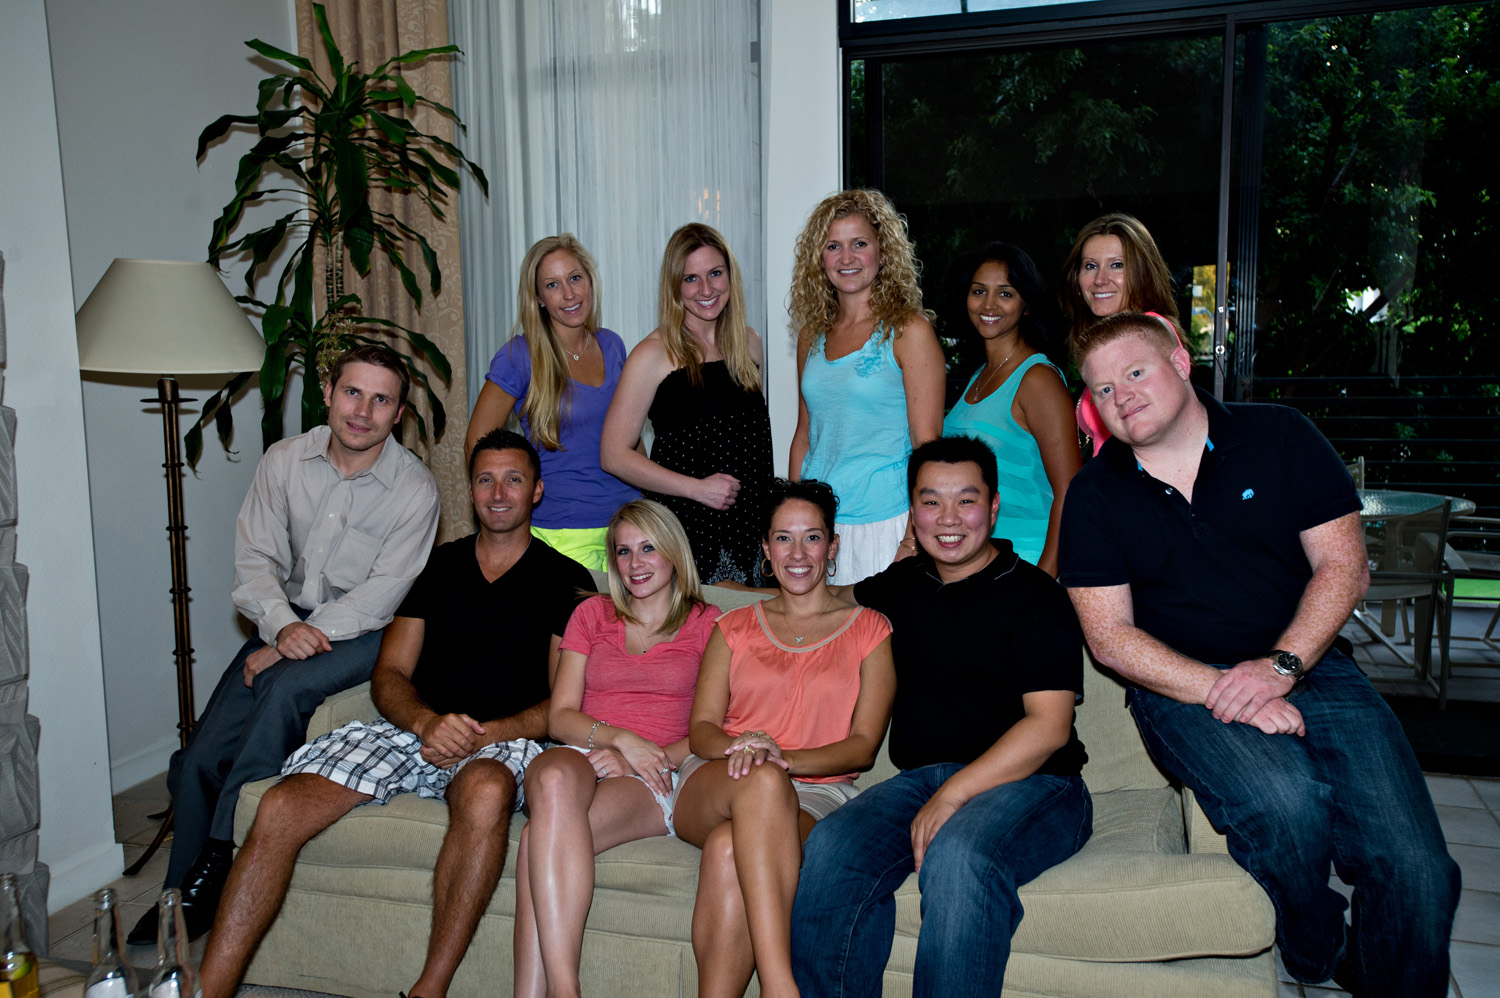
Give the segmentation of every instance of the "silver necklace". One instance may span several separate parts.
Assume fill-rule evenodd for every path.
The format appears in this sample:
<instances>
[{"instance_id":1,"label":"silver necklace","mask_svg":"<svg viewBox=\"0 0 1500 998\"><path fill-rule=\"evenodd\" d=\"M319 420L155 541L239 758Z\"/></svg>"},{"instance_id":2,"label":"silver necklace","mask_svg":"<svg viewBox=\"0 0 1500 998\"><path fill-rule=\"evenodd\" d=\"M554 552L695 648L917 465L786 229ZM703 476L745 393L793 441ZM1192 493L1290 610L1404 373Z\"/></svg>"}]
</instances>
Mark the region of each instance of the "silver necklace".
<instances>
[{"instance_id":1,"label":"silver necklace","mask_svg":"<svg viewBox=\"0 0 1500 998\"><path fill-rule=\"evenodd\" d=\"M972 392L976 402L980 395L982 387L995 372L1002 370L1005 365L1019 348L1019 343L1012 350L990 373L985 375L975 383Z\"/></svg>"},{"instance_id":2,"label":"silver necklace","mask_svg":"<svg viewBox=\"0 0 1500 998\"><path fill-rule=\"evenodd\" d=\"M580 353L574 353L564 345L562 347L567 354L576 362L581 360L582 352L586 352L589 341L587 333L584 334L583 346ZM562 344L560 337L559 344Z\"/></svg>"}]
</instances>

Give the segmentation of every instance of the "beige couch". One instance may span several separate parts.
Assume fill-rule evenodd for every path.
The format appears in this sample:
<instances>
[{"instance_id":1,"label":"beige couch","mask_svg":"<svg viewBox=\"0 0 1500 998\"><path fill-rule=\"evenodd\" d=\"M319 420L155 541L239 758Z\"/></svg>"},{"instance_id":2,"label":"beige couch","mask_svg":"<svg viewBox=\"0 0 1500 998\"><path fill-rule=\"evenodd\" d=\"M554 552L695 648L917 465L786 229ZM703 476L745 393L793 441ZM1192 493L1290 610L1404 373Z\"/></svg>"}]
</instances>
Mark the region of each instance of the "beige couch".
<instances>
[{"instance_id":1,"label":"beige couch","mask_svg":"<svg viewBox=\"0 0 1500 998\"><path fill-rule=\"evenodd\" d=\"M1021 889L1026 914L1015 936L1004 996L1273 996L1278 992L1271 949L1275 924L1269 899L1234 861L1189 794L1176 791L1148 757L1124 704L1124 689L1112 675L1089 664L1076 725L1090 757L1083 774L1094 801L1094 835L1080 853ZM247 981L368 998L388 998L413 980L423 961L430 922L431 872L446 825L446 806L408 794L385 806L361 807L310 842L301 853L284 907L247 974ZM596 891L583 952L582 979L585 993L601 996L690 996L696 994L696 967L689 939L699 852L687 844L663 837L622 845L598 857ZM511 994L515 843L524 818L514 820L505 872L453 986L457 998L485 998ZM887 996L909 995L920 916L915 876L898 893L896 938L885 976ZM366 686L326 700L312 720L309 738L375 713ZM245 786L236 818L236 837L243 842L262 794L273 780ZM707 596L722 607L741 605L751 596L710 587ZM894 773L883 746L875 768L859 781L866 786Z\"/></svg>"}]
</instances>

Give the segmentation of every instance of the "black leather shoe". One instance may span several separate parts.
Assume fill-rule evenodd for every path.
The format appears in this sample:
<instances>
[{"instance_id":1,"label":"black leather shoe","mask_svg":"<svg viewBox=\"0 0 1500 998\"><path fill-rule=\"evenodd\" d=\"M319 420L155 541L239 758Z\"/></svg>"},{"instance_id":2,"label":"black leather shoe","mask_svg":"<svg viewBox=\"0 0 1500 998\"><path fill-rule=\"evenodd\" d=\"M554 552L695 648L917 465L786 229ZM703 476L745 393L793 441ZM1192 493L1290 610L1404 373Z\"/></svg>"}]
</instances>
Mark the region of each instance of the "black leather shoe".
<instances>
[{"instance_id":1,"label":"black leather shoe","mask_svg":"<svg viewBox=\"0 0 1500 998\"><path fill-rule=\"evenodd\" d=\"M195 940L211 930L223 888L233 862L233 842L210 840L185 876L181 887L184 921L189 940Z\"/></svg>"},{"instance_id":2,"label":"black leather shoe","mask_svg":"<svg viewBox=\"0 0 1500 998\"><path fill-rule=\"evenodd\" d=\"M185 926L190 940L196 940L211 929L222 890L233 861L233 843L210 839L185 876L181 888ZM156 946L159 926L159 906L153 905L138 921L127 936L126 941L129 946Z\"/></svg>"},{"instance_id":3,"label":"black leather shoe","mask_svg":"<svg viewBox=\"0 0 1500 998\"><path fill-rule=\"evenodd\" d=\"M128 934L126 940L128 946L156 946L159 924L159 914L157 905L153 905L138 921Z\"/></svg>"}]
</instances>

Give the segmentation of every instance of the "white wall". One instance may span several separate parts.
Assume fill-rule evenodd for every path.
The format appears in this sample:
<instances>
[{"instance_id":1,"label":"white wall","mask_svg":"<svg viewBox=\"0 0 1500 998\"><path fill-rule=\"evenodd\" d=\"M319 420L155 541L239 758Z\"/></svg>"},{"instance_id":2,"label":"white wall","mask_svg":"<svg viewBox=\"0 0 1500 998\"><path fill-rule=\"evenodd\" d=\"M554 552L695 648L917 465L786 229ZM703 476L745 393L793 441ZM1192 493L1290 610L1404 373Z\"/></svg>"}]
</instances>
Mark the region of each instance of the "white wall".
<instances>
[{"instance_id":1,"label":"white wall","mask_svg":"<svg viewBox=\"0 0 1500 998\"><path fill-rule=\"evenodd\" d=\"M825 196L841 189L841 65L837 34L837 5L830 2L810 3L805 0L761 0L761 101L766 264L763 272L766 291L768 396L777 473L785 475L797 413L795 341L786 306L793 264L795 240L812 208Z\"/></svg>"},{"instance_id":2,"label":"white wall","mask_svg":"<svg viewBox=\"0 0 1500 998\"><path fill-rule=\"evenodd\" d=\"M30 711L42 721L39 754L41 793L40 859L51 866L50 904L55 910L119 874L123 854L114 840L94 577L73 300L68 274L68 246L43 0L8 0L0 11L0 92L9 95L0 110L0 250L6 257L5 303L8 339L4 401L17 411L16 456L19 496L17 560L29 566Z\"/></svg>"},{"instance_id":3,"label":"white wall","mask_svg":"<svg viewBox=\"0 0 1500 998\"><path fill-rule=\"evenodd\" d=\"M251 133L237 133L213 146L199 165L194 158L197 134L221 113L253 113L257 83L277 65L258 59L242 42L255 37L286 50L296 51L292 0L46 0L75 297L81 305L115 257L204 260L213 220L233 192L238 157L251 146ZM116 792L162 771L177 742L177 715L160 411L138 401L155 393L154 378L89 374L83 388L111 764ZM227 455L211 434L197 473L184 479L196 700L201 709L244 635L228 595L232 584L234 521L261 452L259 393L252 388L235 407L235 455ZM223 378L183 379L184 394L204 400ZM230 269L225 277L232 291L243 292L242 269ZM198 415L196 406L186 406L183 429Z\"/></svg>"}]
</instances>

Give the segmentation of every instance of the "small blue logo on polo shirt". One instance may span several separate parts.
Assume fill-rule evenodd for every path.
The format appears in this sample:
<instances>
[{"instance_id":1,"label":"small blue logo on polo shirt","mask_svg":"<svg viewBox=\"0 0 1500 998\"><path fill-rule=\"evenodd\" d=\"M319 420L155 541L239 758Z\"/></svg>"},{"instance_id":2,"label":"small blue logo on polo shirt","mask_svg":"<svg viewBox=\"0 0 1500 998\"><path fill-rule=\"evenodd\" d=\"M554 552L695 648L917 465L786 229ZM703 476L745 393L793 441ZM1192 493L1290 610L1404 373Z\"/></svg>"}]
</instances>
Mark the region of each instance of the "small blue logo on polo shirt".
<instances>
[{"instance_id":1,"label":"small blue logo on polo shirt","mask_svg":"<svg viewBox=\"0 0 1500 998\"><path fill-rule=\"evenodd\" d=\"M1242 492L1241 497L1242 500L1248 500L1254 497L1254 488L1247 488Z\"/></svg>"}]
</instances>

